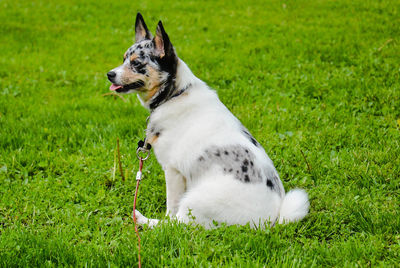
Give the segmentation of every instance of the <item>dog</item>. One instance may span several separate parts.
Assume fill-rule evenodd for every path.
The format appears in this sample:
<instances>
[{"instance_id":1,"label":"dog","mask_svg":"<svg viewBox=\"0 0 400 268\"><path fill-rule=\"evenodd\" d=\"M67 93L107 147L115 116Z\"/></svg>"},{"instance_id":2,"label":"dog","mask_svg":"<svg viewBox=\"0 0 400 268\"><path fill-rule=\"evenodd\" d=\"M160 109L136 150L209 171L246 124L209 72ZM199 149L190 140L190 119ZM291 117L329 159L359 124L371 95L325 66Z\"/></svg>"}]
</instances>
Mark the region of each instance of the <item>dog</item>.
<instances>
[{"instance_id":1,"label":"dog","mask_svg":"<svg viewBox=\"0 0 400 268\"><path fill-rule=\"evenodd\" d=\"M303 190L295 189L285 194L285 190L273 163L261 145L219 99L215 91L194 75L185 63L178 56L160 20L157 26L155 37L150 33L141 14L137 13L135 27L135 43L124 53L123 64L106 73L111 84L110 90L120 93L136 93L142 105L150 111L146 134L146 142L152 145L155 154L165 173L167 204L166 215L183 223L194 223L211 229L219 223L230 225L249 225L254 228L300 220L307 215L309 208L308 194ZM148 224L151 228L159 223L159 219L148 219L136 210L138 225Z\"/></svg>"}]
</instances>

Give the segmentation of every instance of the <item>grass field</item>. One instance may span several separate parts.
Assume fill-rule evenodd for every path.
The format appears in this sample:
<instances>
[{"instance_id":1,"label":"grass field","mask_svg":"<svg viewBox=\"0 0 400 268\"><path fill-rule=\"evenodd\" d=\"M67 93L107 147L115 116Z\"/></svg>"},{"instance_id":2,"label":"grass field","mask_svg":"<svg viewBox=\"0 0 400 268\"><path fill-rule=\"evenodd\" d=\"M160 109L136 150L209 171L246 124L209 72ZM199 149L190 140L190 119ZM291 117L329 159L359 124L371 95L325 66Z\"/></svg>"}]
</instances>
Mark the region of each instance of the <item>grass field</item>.
<instances>
[{"instance_id":1,"label":"grass field","mask_svg":"<svg viewBox=\"0 0 400 268\"><path fill-rule=\"evenodd\" d=\"M143 136L147 114L134 95L117 98L101 95L109 91L105 73L120 63L124 52L132 43L135 14L140 10L152 32L161 18L179 55L191 68L196 75L217 90L221 99L263 145L277 167L286 190L296 187L305 188L310 195L311 209L309 215L301 222L264 230L233 226L208 231L201 228L169 223L152 230L142 229L142 258L144 267L168 266L172 267L199 266L203 267L348 266L397 266L400 258L400 26L400 1L316 1L201 1L93 1L41 1L1 0L0 5L0 266L96 266L135 266L137 262L137 244L131 214L137 164L135 153L137 140ZM145 179L141 185L138 208L144 215L161 218L165 212L165 186L163 173L154 156L145 163ZM121 141L122 161L127 178L124 183L115 167L116 137Z\"/></svg>"}]
</instances>

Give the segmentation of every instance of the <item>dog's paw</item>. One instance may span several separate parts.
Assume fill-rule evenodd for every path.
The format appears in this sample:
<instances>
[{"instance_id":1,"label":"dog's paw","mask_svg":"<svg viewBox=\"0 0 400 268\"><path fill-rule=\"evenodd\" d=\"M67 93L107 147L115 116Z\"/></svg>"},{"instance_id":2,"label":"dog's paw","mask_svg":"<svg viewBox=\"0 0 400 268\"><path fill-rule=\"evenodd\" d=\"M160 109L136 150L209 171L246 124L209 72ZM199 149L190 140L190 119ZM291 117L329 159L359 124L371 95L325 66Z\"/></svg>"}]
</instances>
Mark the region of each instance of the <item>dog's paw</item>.
<instances>
[{"instance_id":1,"label":"dog's paw","mask_svg":"<svg viewBox=\"0 0 400 268\"><path fill-rule=\"evenodd\" d=\"M138 225L142 225L147 224L148 220L145 216L144 216L137 210L135 210L134 215L132 215L133 220L136 216L136 222Z\"/></svg>"},{"instance_id":2,"label":"dog's paw","mask_svg":"<svg viewBox=\"0 0 400 268\"><path fill-rule=\"evenodd\" d=\"M157 219L149 219L144 216L137 210L135 210L136 223L140 226L147 225L148 225L148 227L152 228L156 225L158 224L159 220Z\"/></svg>"}]
</instances>

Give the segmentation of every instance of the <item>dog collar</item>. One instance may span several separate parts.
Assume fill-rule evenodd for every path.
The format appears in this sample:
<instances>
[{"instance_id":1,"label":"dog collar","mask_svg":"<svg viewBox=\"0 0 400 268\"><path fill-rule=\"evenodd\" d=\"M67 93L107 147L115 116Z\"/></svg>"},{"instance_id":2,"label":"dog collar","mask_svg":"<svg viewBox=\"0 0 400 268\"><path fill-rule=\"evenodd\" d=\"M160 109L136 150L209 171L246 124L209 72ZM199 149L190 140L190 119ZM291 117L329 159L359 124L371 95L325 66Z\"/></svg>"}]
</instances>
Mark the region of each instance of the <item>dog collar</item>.
<instances>
[{"instance_id":1,"label":"dog collar","mask_svg":"<svg viewBox=\"0 0 400 268\"><path fill-rule=\"evenodd\" d=\"M157 104L157 105L152 108L151 109L152 104L150 104L150 113L152 113L156 108L172 99L177 97L181 95L193 85L190 83L188 84L176 92L176 93L169 97L167 97L162 101Z\"/></svg>"},{"instance_id":2,"label":"dog collar","mask_svg":"<svg viewBox=\"0 0 400 268\"><path fill-rule=\"evenodd\" d=\"M178 90L178 92L173 95L172 95L170 99L172 99L179 96L184 93L187 89L191 87L193 85L190 83L188 84L184 87L182 89Z\"/></svg>"}]
</instances>

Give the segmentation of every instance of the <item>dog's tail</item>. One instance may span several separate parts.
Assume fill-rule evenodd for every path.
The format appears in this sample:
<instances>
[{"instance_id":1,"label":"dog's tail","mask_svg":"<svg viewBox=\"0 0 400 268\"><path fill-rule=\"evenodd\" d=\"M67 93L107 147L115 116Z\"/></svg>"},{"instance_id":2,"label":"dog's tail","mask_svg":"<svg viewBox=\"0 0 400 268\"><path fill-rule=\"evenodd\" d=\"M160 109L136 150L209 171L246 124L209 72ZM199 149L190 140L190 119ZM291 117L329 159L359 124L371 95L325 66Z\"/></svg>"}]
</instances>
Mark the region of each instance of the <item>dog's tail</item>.
<instances>
[{"instance_id":1,"label":"dog's tail","mask_svg":"<svg viewBox=\"0 0 400 268\"><path fill-rule=\"evenodd\" d=\"M298 221L305 217L309 210L309 202L307 193L301 189L295 189L288 192L283 199L280 210L279 223L286 223L291 222Z\"/></svg>"}]
</instances>

